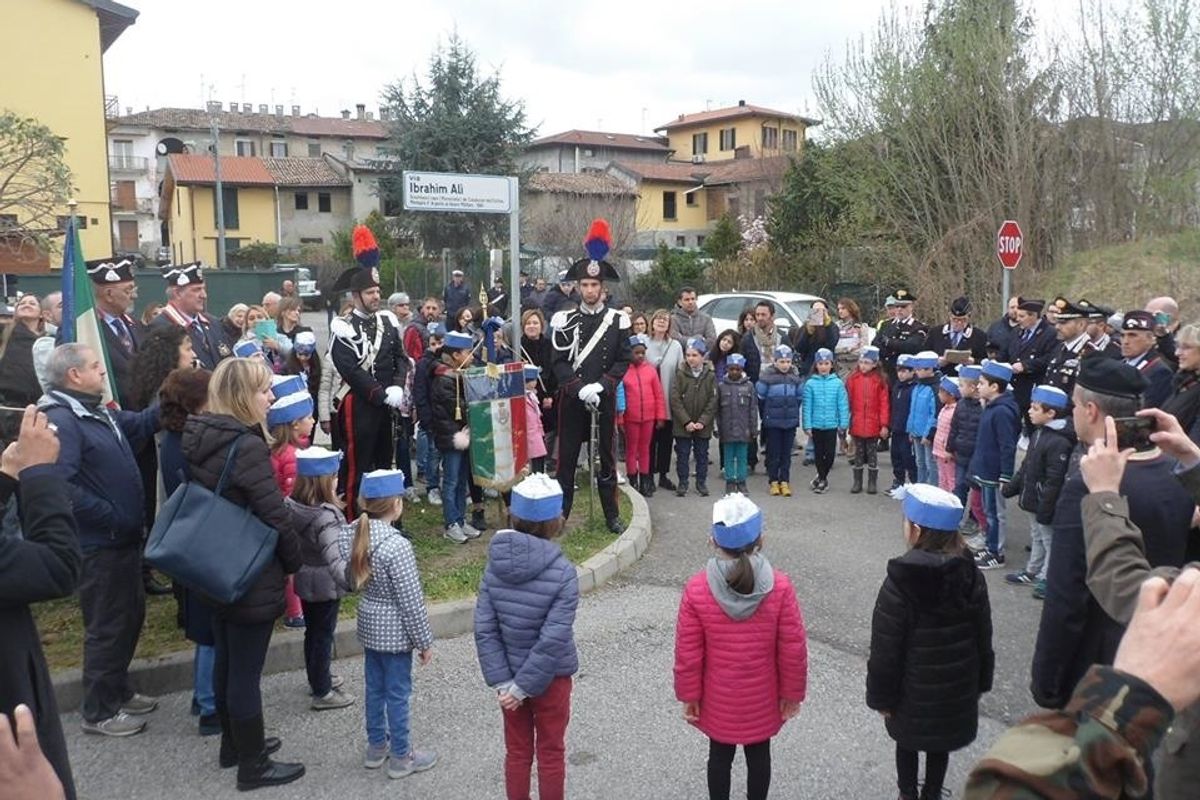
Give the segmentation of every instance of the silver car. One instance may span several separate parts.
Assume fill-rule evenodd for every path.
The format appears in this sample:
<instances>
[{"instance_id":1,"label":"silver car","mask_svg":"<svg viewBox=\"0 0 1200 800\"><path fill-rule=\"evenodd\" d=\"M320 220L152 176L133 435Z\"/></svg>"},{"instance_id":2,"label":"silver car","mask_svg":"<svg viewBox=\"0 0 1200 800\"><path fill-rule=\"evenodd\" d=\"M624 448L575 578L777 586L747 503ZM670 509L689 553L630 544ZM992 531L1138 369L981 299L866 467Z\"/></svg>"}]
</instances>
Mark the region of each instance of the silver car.
<instances>
[{"instance_id":1,"label":"silver car","mask_svg":"<svg viewBox=\"0 0 1200 800\"><path fill-rule=\"evenodd\" d=\"M815 301L825 299L818 296L793 292L759 291L743 291L726 293L700 295L697 299L699 309L712 317L717 334L727 329L737 329L738 318L745 309L752 308L761 300L769 300L774 304L776 313L776 325L782 330L804 324Z\"/></svg>"}]
</instances>

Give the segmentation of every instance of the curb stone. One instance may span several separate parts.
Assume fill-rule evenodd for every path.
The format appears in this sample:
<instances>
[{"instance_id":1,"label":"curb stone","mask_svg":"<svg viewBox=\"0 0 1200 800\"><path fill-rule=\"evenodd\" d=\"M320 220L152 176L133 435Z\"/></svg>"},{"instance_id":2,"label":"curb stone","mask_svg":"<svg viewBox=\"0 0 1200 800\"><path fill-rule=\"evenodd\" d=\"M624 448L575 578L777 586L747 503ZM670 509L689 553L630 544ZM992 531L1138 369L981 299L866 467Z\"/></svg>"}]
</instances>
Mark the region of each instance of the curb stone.
<instances>
[{"instance_id":1,"label":"curb stone","mask_svg":"<svg viewBox=\"0 0 1200 800\"><path fill-rule=\"evenodd\" d=\"M621 489L630 501L633 511L627 529L618 539L576 567L581 595L593 591L636 562L647 550L652 537L652 529L648 507L644 498L628 486L622 484ZM189 650L147 659L136 659L130 664L129 674L132 682L141 693L155 696L185 689L193 684L193 653ZM431 604L428 608L429 620L435 639L452 638L472 631L475 601L473 597ZM278 631L273 634L263 670L265 675L302 668L304 662L303 631ZM52 681L60 714L77 710L82 700L82 669L74 668L53 673ZM334 635L333 658L338 659L359 655L363 652L356 635L356 619L340 620Z\"/></svg>"}]
</instances>

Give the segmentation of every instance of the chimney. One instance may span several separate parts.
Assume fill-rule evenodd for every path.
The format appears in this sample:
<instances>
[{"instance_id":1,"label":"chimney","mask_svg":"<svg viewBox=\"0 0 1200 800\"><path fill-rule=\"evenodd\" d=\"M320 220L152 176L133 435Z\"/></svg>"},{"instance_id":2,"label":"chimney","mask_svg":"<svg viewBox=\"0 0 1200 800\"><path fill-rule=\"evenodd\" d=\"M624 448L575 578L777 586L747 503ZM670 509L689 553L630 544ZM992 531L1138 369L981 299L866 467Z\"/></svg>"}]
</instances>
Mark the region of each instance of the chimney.
<instances>
[{"instance_id":1,"label":"chimney","mask_svg":"<svg viewBox=\"0 0 1200 800\"><path fill-rule=\"evenodd\" d=\"M366 119L369 120L374 120L374 112L372 112L368 111L367 113L366 111Z\"/></svg>"},{"instance_id":2,"label":"chimney","mask_svg":"<svg viewBox=\"0 0 1200 800\"><path fill-rule=\"evenodd\" d=\"M291 115L297 117L301 115L301 107L298 105L291 106Z\"/></svg>"},{"instance_id":3,"label":"chimney","mask_svg":"<svg viewBox=\"0 0 1200 800\"><path fill-rule=\"evenodd\" d=\"M341 112L341 117L344 121L350 119L350 111L344 108Z\"/></svg>"},{"instance_id":4,"label":"chimney","mask_svg":"<svg viewBox=\"0 0 1200 800\"><path fill-rule=\"evenodd\" d=\"M253 108L252 104L248 103L242 103L242 113L252 113Z\"/></svg>"},{"instance_id":5,"label":"chimney","mask_svg":"<svg viewBox=\"0 0 1200 800\"><path fill-rule=\"evenodd\" d=\"M744 107L746 105L746 101L744 100L739 100L738 102L738 106L740 107Z\"/></svg>"},{"instance_id":6,"label":"chimney","mask_svg":"<svg viewBox=\"0 0 1200 800\"><path fill-rule=\"evenodd\" d=\"M384 107L379 110L379 119L382 121L390 121L390 111Z\"/></svg>"},{"instance_id":7,"label":"chimney","mask_svg":"<svg viewBox=\"0 0 1200 800\"><path fill-rule=\"evenodd\" d=\"M238 102L230 102L229 107L229 111L235 113L238 111Z\"/></svg>"},{"instance_id":8,"label":"chimney","mask_svg":"<svg viewBox=\"0 0 1200 800\"><path fill-rule=\"evenodd\" d=\"M282 117L283 115L284 105L275 105L275 117Z\"/></svg>"},{"instance_id":9,"label":"chimney","mask_svg":"<svg viewBox=\"0 0 1200 800\"><path fill-rule=\"evenodd\" d=\"M219 101L208 101L206 104L206 110L211 113L213 112L220 111L220 105Z\"/></svg>"},{"instance_id":10,"label":"chimney","mask_svg":"<svg viewBox=\"0 0 1200 800\"><path fill-rule=\"evenodd\" d=\"M125 110L127 116L132 114L133 113L132 106L127 106Z\"/></svg>"},{"instance_id":11,"label":"chimney","mask_svg":"<svg viewBox=\"0 0 1200 800\"><path fill-rule=\"evenodd\" d=\"M269 104L260 104L258 107L259 113L264 115L269 113Z\"/></svg>"},{"instance_id":12,"label":"chimney","mask_svg":"<svg viewBox=\"0 0 1200 800\"><path fill-rule=\"evenodd\" d=\"M356 119L360 120L364 119L365 113L365 104L360 103L356 105Z\"/></svg>"}]
</instances>

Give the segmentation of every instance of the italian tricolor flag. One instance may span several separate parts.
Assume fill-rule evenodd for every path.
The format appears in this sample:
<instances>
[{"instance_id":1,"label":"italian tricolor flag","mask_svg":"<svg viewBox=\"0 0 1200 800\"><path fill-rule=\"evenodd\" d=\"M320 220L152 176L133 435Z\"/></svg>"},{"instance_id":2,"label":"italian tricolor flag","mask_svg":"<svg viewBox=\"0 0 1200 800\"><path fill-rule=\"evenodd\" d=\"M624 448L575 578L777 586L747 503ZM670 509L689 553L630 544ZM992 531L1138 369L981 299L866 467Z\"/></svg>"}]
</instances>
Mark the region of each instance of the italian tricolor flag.
<instances>
[{"instance_id":1,"label":"italian tricolor flag","mask_svg":"<svg viewBox=\"0 0 1200 800\"><path fill-rule=\"evenodd\" d=\"M468 422L471 438L470 452L473 479L477 485L502 490L510 488L520 477L528 461L528 449L526 435L523 363L518 362L470 369L463 374L468 408Z\"/></svg>"},{"instance_id":2,"label":"italian tricolor flag","mask_svg":"<svg viewBox=\"0 0 1200 800\"><path fill-rule=\"evenodd\" d=\"M101 359L106 373L103 402L111 407L117 405L111 366L104 337L99 327L101 323L98 312L95 307L91 281L88 276L77 228L72 214L68 223L62 273L63 315L59 338L59 344L78 342L93 349Z\"/></svg>"}]
</instances>

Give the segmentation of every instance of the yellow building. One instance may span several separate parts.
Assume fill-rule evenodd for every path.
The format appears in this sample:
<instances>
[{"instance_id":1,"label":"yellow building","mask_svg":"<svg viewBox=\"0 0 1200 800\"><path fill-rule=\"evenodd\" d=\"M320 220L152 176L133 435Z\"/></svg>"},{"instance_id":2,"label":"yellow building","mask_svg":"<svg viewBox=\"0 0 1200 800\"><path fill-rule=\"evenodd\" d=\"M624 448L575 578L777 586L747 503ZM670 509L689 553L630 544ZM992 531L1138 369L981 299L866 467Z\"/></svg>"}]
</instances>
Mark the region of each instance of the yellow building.
<instances>
[{"instance_id":1,"label":"yellow building","mask_svg":"<svg viewBox=\"0 0 1200 800\"><path fill-rule=\"evenodd\" d=\"M739 158L760 158L800 153L807 128L819 122L805 117L765 108L740 101L737 106L683 115L654 129L665 134L674 159L697 164Z\"/></svg>"},{"instance_id":2,"label":"yellow building","mask_svg":"<svg viewBox=\"0 0 1200 800\"><path fill-rule=\"evenodd\" d=\"M138 15L137 11L109 0L3 0L4 43L0 50L0 75L4 88L0 98L0 107L37 120L66 141L66 162L72 173L82 247L86 258L109 257L113 252L102 55ZM29 247L16 254L0 247L0 272L44 272L52 265L61 265L61 239L55 241L55 252L35 252ZM58 222L64 228L68 211L64 206ZM7 222L23 225L19 216Z\"/></svg>"},{"instance_id":3,"label":"yellow building","mask_svg":"<svg viewBox=\"0 0 1200 800\"><path fill-rule=\"evenodd\" d=\"M208 265L217 265L217 218L214 163L211 155L177 154L168 157L160 201L160 216L167 221L173 264L201 261ZM261 158L221 156L221 165L227 252L255 242L279 245L275 179Z\"/></svg>"}]
</instances>

